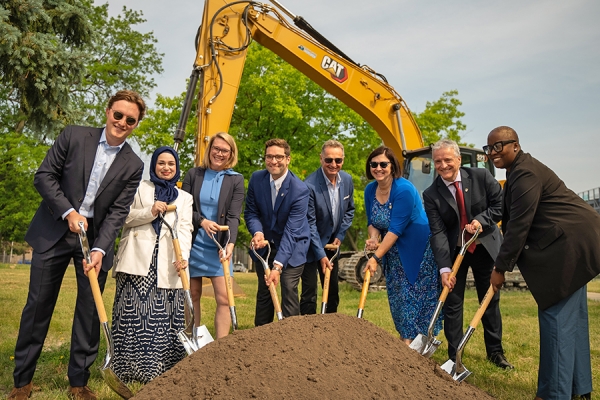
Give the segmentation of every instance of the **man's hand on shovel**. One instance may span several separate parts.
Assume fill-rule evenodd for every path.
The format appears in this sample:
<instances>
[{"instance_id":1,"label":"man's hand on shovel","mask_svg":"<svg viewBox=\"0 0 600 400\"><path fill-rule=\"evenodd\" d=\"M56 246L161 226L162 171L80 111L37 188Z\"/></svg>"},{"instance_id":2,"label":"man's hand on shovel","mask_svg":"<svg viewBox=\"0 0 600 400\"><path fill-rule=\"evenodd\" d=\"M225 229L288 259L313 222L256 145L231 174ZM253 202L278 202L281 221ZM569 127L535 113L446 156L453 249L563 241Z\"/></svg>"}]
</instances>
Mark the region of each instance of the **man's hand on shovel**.
<instances>
[{"instance_id":1,"label":"man's hand on shovel","mask_svg":"<svg viewBox=\"0 0 600 400\"><path fill-rule=\"evenodd\" d=\"M494 268L492 272L490 282L494 290L494 293L498 292L502 287L505 281L505 271L498 270L497 271L495 267Z\"/></svg>"},{"instance_id":2,"label":"man's hand on shovel","mask_svg":"<svg viewBox=\"0 0 600 400\"><path fill-rule=\"evenodd\" d=\"M274 268L272 268L268 277L265 276L265 282L268 287L272 284L275 286L277 286L279 282L280 278L280 271Z\"/></svg>"},{"instance_id":3,"label":"man's hand on shovel","mask_svg":"<svg viewBox=\"0 0 600 400\"><path fill-rule=\"evenodd\" d=\"M91 263L89 265L86 261L84 257L83 262L83 267L85 275L87 276L89 271L93 268L95 269L96 273L96 275L98 275L101 269L102 265L102 261L104 256L102 252L98 251L91 251L90 254Z\"/></svg>"}]
</instances>

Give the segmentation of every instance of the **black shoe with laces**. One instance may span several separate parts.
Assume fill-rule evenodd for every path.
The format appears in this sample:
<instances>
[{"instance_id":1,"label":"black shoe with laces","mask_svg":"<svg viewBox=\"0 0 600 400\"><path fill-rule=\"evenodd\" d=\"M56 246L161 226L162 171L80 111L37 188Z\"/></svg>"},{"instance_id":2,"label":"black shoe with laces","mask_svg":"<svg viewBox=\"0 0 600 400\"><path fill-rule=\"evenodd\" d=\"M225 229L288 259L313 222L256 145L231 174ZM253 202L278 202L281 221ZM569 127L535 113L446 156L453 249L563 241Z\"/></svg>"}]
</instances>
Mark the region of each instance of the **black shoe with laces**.
<instances>
[{"instance_id":1,"label":"black shoe with laces","mask_svg":"<svg viewBox=\"0 0 600 400\"><path fill-rule=\"evenodd\" d=\"M508 362L506 358L502 352L495 352L497 353L492 353L489 357L488 355L488 360L494 364L498 367L504 369L514 369L514 366Z\"/></svg>"}]
</instances>

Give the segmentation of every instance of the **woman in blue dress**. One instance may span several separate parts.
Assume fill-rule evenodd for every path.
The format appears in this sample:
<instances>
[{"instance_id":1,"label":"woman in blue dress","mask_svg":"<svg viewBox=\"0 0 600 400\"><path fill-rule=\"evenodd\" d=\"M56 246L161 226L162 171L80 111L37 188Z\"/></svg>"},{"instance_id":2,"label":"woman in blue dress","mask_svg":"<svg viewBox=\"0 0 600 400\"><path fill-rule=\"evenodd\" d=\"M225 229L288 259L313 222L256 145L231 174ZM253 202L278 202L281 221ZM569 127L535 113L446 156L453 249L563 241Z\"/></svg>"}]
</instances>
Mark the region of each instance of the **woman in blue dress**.
<instances>
[{"instance_id":1,"label":"woman in blue dress","mask_svg":"<svg viewBox=\"0 0 600 400\"><path fill-rule=\"evenodd\" d=\"M438 271L429 242L430 233L428 221L418 192L411 182L401 177L402 173L399 162L390 148L382 146L373 151L367 159L366 172L368 179L374 179L364 190L365 209L367 214L369 239L365 242L368 250L376 250L366 266L374 273L379 263L382 267L386 278L386 284L391 313L396 328L404 342L408 344L420 333L426 333L440 294ZM441 316L435 325L435 335L441 330Z\"/></svg>"},{"instance_id":2,"label":"woman in blue dress","mask_svg":"<svg viewBox=\"0 0 600 400\"><path fill-rule=\"evenodd\" d=\"M220 258L231 259L237 235L244 197L244 177L232 169L237 163L238 152L235 140L229 134L222 132L214 135L210 139L200 166L189 170L186 174L181 189L193 195L193 225L194 229L189 262L190 278L190 290L194 306L194 318L196 326L200 326L201 314L200 301L202 294L202 277L210 277L217 305L214 321L216 338L220 338L228 335L231 323L225 279ZM214 234L226 252L225 256L220 255L217 246L211 238ZM219 225L228 225L230 232L230 240L226 247L227 232L219 232ZM232 263L230 263L230 275L233 276Z\"/></svg>"}]
</instances>

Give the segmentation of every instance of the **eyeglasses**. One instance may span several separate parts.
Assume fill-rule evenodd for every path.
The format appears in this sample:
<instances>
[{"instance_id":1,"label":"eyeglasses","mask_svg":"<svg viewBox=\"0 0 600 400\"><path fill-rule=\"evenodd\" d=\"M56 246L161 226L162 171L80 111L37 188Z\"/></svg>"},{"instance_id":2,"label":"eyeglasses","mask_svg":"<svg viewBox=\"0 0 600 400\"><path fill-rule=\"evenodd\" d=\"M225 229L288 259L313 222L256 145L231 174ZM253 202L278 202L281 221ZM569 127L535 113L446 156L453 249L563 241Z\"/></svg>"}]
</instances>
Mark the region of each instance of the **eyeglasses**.
<instances>
[{"instance_id":1,"label":"eyeglasses","mask_svg":"<svg viewBox=\"0 0 600 400\"><path fill-rule=\"evenodd\" d=\"M326 164L330 164L335 161L336 164L342 164L344 160L343 158L325 158L323 159Z\"/></svg>"},{"instance_id":2,"label":"eyeglasses","mask_svg":"<svg viewBox=\"0 0 600 400\"><path fill-rule=\"evenodd\" d=\"M278 162L279 162L283 161L286 156L284 155L279 154L277 155L268 154L264 156L266 161L271 161L275 160Z\"/></svg>"},{"instance_id":3,"label":"eyeglasses","mask_svg":"<svg viewBox=\"0 0 600 400\"><path fill-rule=\"evenodd\" d=\"M232 151L228 149L219 148L221 147L212 146L211 149L214 153L219 154L227 155Z\"/></svg>"},{"instance_id":4,"label":"eyeglasses","mask_svg":"<svg viewBox=\"0 0 600 400\"><path fill-rule=\"evenodd\" d=\"M489 155L491 154L493 150L498 153L502 151L504 146L504 145L516 142L516 140L506 140L504 141L498 141L491 145L487 145L482 148L485 153Z\"/></svg>"},{"instance_id":5,"label":"eyeglasses","mask_svg":"<svg viewBox=\"0 0 600 400\"><path fill-rule=\"evenodd\" d=\"M390 163L389 161L387 162L377 162L371 161L369 164L371 168L375 169L379 166L383 169L387 168Z\"/></svg>"},{"instance_id":6,"label":"eyeglasses","mask_svg":"<svg viewBox=\"0 0 600 400\"><path fill-rule=\"evenodd\" d=\"M122 113L111 109L113 112L113 118L118 121L119 121L126 116ZM132 126L136 124L137 122L138 121L134 118L129 116L127 116L125 120L125 121L128 126Z\"/></svg>"}]
</instances>

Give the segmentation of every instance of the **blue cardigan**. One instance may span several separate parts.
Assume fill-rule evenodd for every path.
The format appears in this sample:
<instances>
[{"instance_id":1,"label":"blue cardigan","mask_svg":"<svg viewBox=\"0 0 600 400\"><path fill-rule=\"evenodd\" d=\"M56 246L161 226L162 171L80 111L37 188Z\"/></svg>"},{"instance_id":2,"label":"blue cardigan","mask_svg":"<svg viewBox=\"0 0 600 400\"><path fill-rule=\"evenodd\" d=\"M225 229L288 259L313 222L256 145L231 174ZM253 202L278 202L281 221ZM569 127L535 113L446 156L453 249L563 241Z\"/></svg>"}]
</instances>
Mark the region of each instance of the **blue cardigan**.
<instances>
[{"instance_id":1,"label":"blue cardigan","mask_svg":"<svg viewBox=\"0 0 600 400\"><path fill-rule=\"evenodd\" d=\"M416 281L427 244L429 240L430 230L427 218L417 189L407 179L399 178L393 181L389 198L392 207L389 231L399 236L395 244L398 250L401 262L408 280L412 285ZM367 185L364 192L365 208L367 213L368 225L372 225L371 217L373 204L375 197L375 192L378 185L376 180Z\"/></svg>"}]
</instances>

